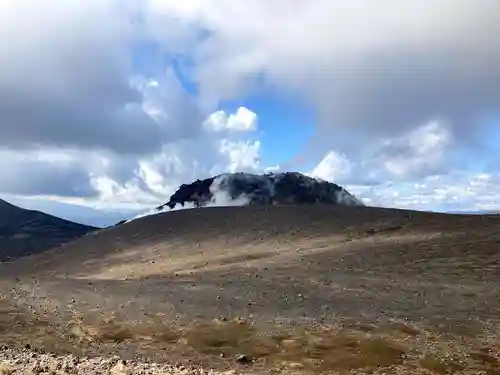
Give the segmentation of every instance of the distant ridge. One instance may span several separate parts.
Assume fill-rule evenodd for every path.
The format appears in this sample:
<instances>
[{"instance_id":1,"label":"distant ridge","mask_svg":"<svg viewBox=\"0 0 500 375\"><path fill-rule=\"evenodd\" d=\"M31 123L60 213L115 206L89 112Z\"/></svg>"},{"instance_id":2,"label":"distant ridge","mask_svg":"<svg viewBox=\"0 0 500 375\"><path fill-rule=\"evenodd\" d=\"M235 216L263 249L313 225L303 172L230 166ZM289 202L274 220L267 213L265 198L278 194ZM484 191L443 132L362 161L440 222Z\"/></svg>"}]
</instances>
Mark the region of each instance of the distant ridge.
<instances>
[{"instance_id":1,"label":"distant ridge","mask_svg":"<svg viewBox=\"0 0 500 375\"><path fill-rule=\"evenodd\" d=\"M474 215L500 215L500 210L466 210L462 211L450 211L446 213L453 214Z\"/></svg>"},{"instance_id":2,"label":"distant ridge","mask_svg":"<svg viewBox=\"0 0 500 375\"><path fill-rule=\"evenodd\" d=\"M23 256L39 253L80 237L98 228L96 228L76 223L50 215L37 211L29 210L18 207L4 200L0 199L0 261L5 261Z\"/></svg>"}]
</instances>

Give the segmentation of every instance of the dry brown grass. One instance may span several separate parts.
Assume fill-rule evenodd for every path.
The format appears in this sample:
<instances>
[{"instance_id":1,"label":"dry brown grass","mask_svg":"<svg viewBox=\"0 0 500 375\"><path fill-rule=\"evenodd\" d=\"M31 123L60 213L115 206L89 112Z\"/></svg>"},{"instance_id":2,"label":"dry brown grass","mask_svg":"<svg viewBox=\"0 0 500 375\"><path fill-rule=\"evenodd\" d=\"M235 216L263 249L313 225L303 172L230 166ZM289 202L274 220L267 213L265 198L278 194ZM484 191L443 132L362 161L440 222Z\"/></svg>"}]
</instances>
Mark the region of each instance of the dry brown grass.
<instances>
[{"instance_id":1,"label":"dry brown grass","mask_svg":"<svg viewBox=\"0 0 500 375\"><path fill-rule=\"evenodd\" d=\"M363 324L357 327L327 326L306 328L278 326L266 331L243 319L227 321L216 320L195 323L181 328L174 328L159 317L145 322L120 322L115 318L109 317L96 324L85 323L81 318L72 320L70 331L75 337L88 343L121 343L129 341L142 346L164 350L170 348L178 353L197 354L205 359L205 363L215 363L222 359L234 364L238 355L243 355L252 363L247 366L317 374L324 373L350 374L359 371L383 371L388 374L408 371L412 373L451 374L484 372L489 375L500 375L500 363L494 344L480 337L465 339L459 336L439 335L425 329L412 327L406 322L397 322L390 326L371 325L368 331Z\"/></svg>"},{"instance_id":2,"label":"dry brown grass","mask_svg":"<svg viewBox=\"0 0 500 375\"><path fill-rule=\"evenodd\" d=\"M81 351L95 344L121 344L129 342L156 350L172 350L179 354L202 357L205 363L229 362L234 364L237 355L241 354L253 362L247 366L278 369L285 372L324 373L350 374L359 371L384 371L388 374L409 371L413 373L443 374L478 373L482 371L488 375L500 375L499 343L498 336L493 328L485 334L474 337L455 335L445 332L440 334L421 326L417 327L403 321L384 325L368 324L308 327L293 327L276 325L267 330L245 319L203 321L176 328L162 316L155 316L141 322L130 322L111 315L99 321L88 319L82 314L76 314L66 326L66 333L50 326L46 320L23 313L9 305L6 300L0 300L0 327L3 342L8 337L9 345L22 346L29 342L33 346L57 352L67 352L68 346ZM8 375L10 367L5 365L0 371L2 375Z\"/></svg>"},{"instance_id":3,"label":"dry brown grass","mask_svg":"<svg viewBox=\"0 0 500 375\"><path fill-rule=\"evenodd\" d=\"M48 321L41 318L25 312L14 306L6 299L0 296L0 334L5 342L6 338L11 339L15 339L17 334L28 334L32 337L40 337L46 335L49 330L49 325Z\"/></svg>"},{"instance_id":4,"label":"dry brown grass","mask_svg":"<svg viewBox=\"0 0 500 375\"><path fill-rule=\"evenodd\" d=\"M72 353L80 353L71 338L68 332L53 325L50 316L42 316L34 311L29 311L13 304L6 298L0 296L0 345L5 346L23 348L27 345L33 348L40 348L46 351L63 354Z\"/></svg>"},{"instance_id":5,"label":"dry brown grass","mask_svg":"<svg viewBox=\"0 0 500 375\"><path fill-rule=\"evenodd\" d=\"M418 362L421 368L428 370L434 373L441 374L445 374L454 373L460 370L463 370L463 366L458 364L453 361L448 359L444 359L437 357L433 355L427 354L422 357Z\"/></svg>"},{"instance_id":6,"label":"dry brown grass","mask_svg":"<svg viewBox=\"0 0 500 375\"><path fill-rule=\"evenodd\" d=\"M470 354L471 358L481 364L485 370L488 375L500 375L500 364L498 348L494 351L489 348L481 348L480 350L471 352Z\"/></svg>"},{"instance_id":7,"label":"dry brown grass","mask_svg":"<svg viewBox=\"0 0 500 375\"><path fill-rule=\"evenodd\" d=\"M333 330L303 332L302 336L293 334L290 338L278 342L278 349L274 355L273 360L286 368L291 366L309 370L322 371L332 370L343 371L358 369L370 369L402 364L404 355L407 349L402 345L386 337L358 332L351 330L347 331L332 329Z\"/></svg>"}]
</instances>

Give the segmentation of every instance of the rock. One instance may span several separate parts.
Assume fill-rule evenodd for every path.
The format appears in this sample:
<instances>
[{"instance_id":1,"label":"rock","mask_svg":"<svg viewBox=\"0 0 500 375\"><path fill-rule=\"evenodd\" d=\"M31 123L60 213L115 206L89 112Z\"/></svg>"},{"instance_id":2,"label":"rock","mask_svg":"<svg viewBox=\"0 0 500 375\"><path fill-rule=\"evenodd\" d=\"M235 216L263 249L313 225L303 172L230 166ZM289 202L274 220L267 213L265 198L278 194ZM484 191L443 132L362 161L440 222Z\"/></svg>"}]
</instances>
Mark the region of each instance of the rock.
<instances>
[{"instance_id":1,"label":"rock","mask_svg":"<svg viewBox=\"0 0 500 375\"><path fill-rule=\"evenodd\" d=\"M1 362L0 363L0 375L10 375L14 373L14 369L7 361L3 361Z\"/></svg>"},{"instance_id":2,"label":"rock","mask_svg":"<svg viewBox=\"0 0 500 375\"><path fill-rule=\"evenodd\" d=\"M120 362L113 366L110 371L110 375L132 375L132 373L130 369L122 362Z\"/></svg>"},{"instance_id":3,"label":"rock","mask_svg":"<svg viewBox=\"0 0 500 375\"><path fill-rule=\"evenodd\" d=\"M289 367L291 369L300 369L304 368L304 365L302 363L296 362L289 362L288 364L287 362L287 367Z\"/></svg>"},{"instance_id":4,"label":"rock","mask_svg":"<svg viewBox=\"0 0 500 375\"><path fill-rule=\"evenodd\" d=\"M40 364L39 362L35 362L32 366L30 370L32 374L36 375L40 374L45 371L44 370Z\"/></svg>"},{"instance_id":5,"label":"rock","mask_svg":"<svg viewBox=\"0 0 500 375\"><path fill-rule=\"evenodd\" d=\"M236 357L236 361L237 363L246 364L251 363L251 359L247 356L243 354L237 354Z\"/></svg>"}]
</instances>

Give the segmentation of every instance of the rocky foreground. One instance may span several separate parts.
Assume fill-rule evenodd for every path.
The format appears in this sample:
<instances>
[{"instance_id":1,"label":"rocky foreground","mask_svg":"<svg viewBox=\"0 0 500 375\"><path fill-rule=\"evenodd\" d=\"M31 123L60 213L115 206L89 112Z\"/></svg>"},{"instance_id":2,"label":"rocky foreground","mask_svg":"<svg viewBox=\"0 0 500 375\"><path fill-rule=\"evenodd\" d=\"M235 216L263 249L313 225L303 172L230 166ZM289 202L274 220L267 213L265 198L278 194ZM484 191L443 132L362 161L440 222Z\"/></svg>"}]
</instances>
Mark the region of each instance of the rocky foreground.
<instances>
[{"instance_id":1,"label":"rocky foreground","mask_svg":"<svg viewBox=\"0 0 500 375\"><path fill-rule=\"evenodd\" d=\"M197 367L188 367L181 365L160 364L121 360L118 356L109 357L81 358L73 355L59 356L43 353L29 349L17 349L1 348L0 353L0 375L14 375L18 374L29 375L115 375L244 375L263 375L263 372L244 371L243 373L232 370L221 372L213 370L207 370ZM437 367L429 371L416 368L403 368L396 366L392 368L381 368L364 371L356 370L338 373L338 374L361 375L369 374L378 375L384 374L409 375L426 375L452 373L467 375L490 375L497 374L497 372L488 370L466 370L449 372L443 368ZM299 374L303 372L289 372L277 372L283 374Z\"/></svg>"},{"instance_id":2,"label":"rocky foreground","mask_svg":"<svg viewBox=\"0 0 500 375\"><path fill-rule=\"evenodd\" d=\"M102 357L88 358L81 358L73 355L59 356L52 354L42 353L29 349L15 349L3 348L0 351L0 375L11 375L22 374L37 375L41 374L54 375L125 375L215 375L235 375L238 373L233 370L221 372L193 367L188 367L181 365L177 365L150 363L144 363L133 361L123 361L117 356L106 358Z\"/></svg>"}]
</instances>

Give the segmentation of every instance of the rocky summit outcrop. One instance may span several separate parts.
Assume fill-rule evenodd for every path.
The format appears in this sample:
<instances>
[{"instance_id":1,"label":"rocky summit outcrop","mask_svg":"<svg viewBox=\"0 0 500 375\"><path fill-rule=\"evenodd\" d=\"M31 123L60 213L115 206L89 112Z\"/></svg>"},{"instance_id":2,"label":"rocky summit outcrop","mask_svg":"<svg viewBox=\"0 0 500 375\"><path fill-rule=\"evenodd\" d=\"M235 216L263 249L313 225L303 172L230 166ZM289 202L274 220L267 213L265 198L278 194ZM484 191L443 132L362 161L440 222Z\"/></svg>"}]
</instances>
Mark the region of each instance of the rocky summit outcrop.
<instances>
[{"instance_id":1,"label":"rocky summit outcrop","mask_svg":"<svg viewBox=\"0 0 500 375\"><path fill-rule=\"evenodd\" d=\"M166 207L172 209L179 205L184 206L188 204L194 207L257 204L313 204L318 203L363 206L362 202L342 187L334 183L317 179L295 172L286 172L282 173L273 173L261 175L242 173L224 174L202 180L197 180L190 184L184 184L172 195L167 203L156 208L161 211Z\"/></svg>"},{"instance_id":2,"label":"rocky summit outcrop","mask_svg":"<svg viewBox=\"0 0 500 375\"><path fill-rule=\"evenodd\" d=\"M14 259L20 257L38 253L53 248L82 236L98 228L96 228L76 223L43 213L38 211L23 209L0 199L0 262Z\"/></svg>"}]
</instances>

